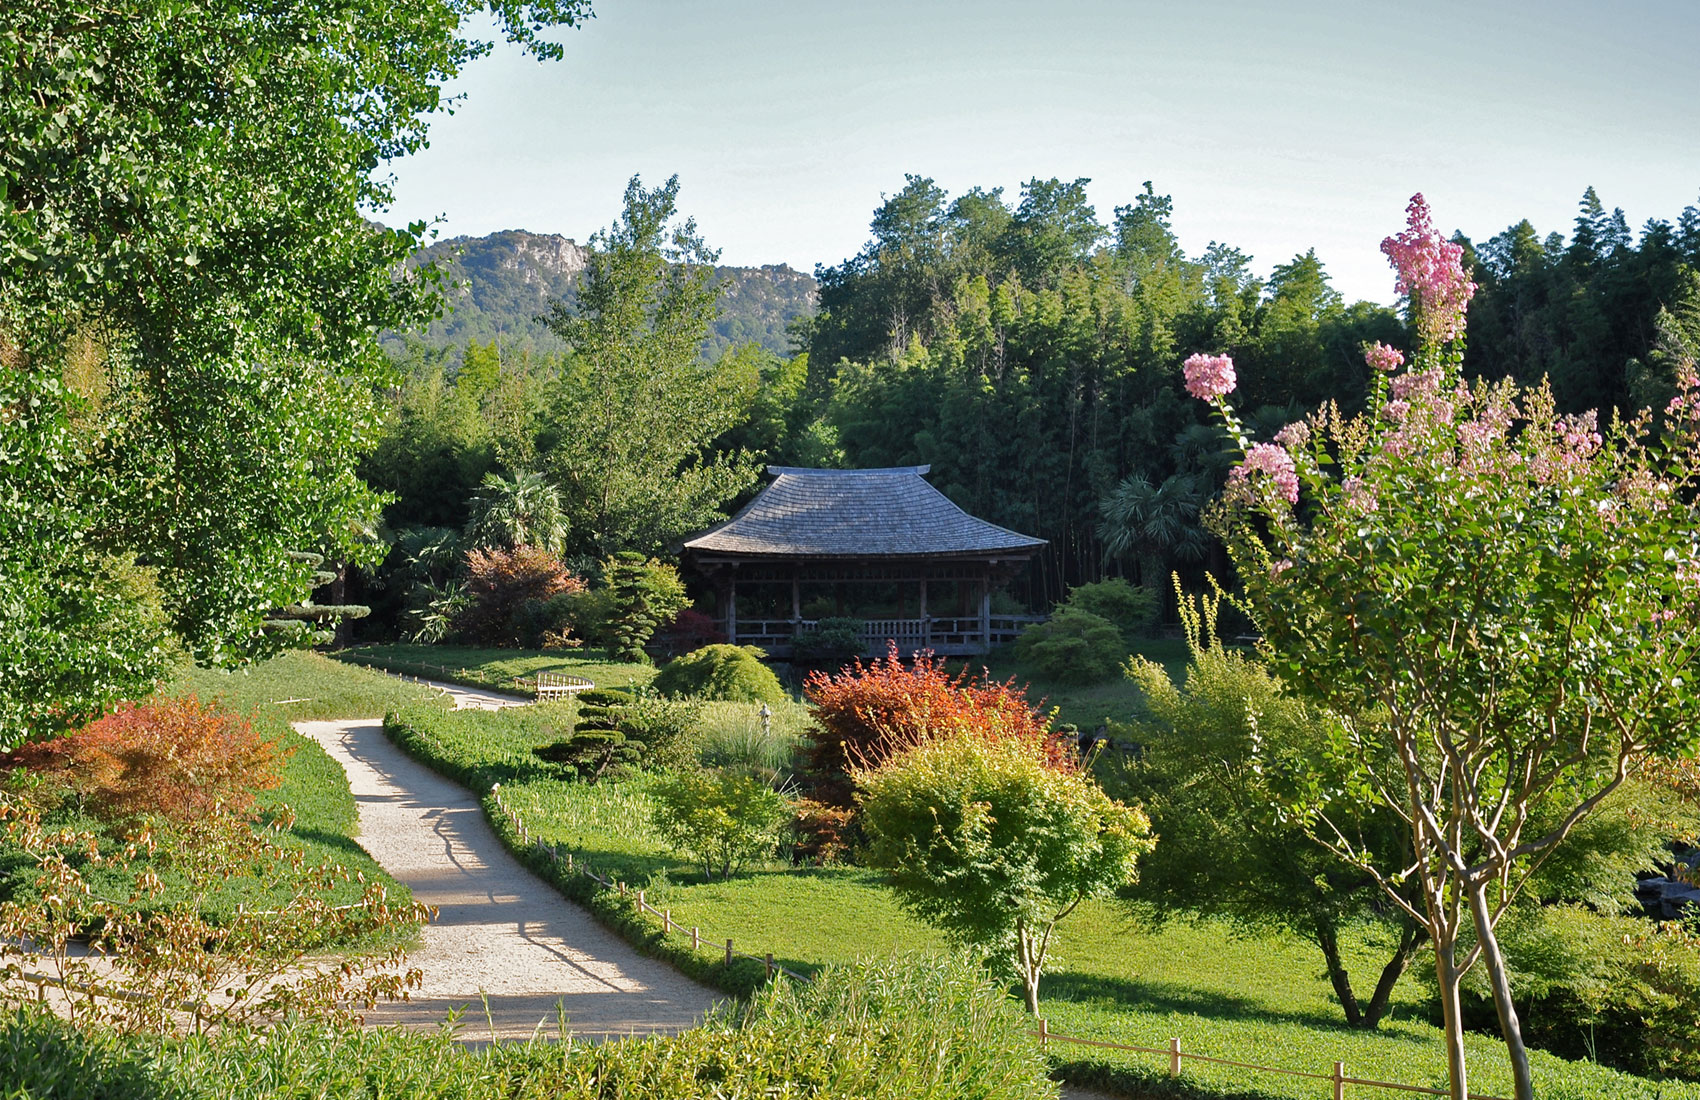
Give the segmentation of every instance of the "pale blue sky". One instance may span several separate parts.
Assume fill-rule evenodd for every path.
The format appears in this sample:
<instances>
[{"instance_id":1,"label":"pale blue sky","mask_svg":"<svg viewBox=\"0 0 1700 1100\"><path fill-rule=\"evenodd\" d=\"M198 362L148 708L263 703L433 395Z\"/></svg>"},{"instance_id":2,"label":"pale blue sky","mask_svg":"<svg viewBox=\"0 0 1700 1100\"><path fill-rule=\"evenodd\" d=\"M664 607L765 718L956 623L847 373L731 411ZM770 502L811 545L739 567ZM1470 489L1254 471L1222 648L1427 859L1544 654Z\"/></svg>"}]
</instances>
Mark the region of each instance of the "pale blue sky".
<instances>
[{"instance_id":1,"label":"pale blue sky","mask_svg":"<svg viewBox=\"0 0 1700 1100\"><path fill-rule=\"evenodd\" d=\"M877 0L599 0L595 20L562 35L566 60L542 65L507 47L473 67L453 88L467 97L454 116L437 118L429 150L395 166L399 200L388 221L443 216L442 237L518 228L585 239L616 216L625 180L639 172L649 184L680 174L682 207L732 265L837 263L860 248L881 195L901 188L905 171L931 176L954 194L974 185L1017 188L1031 177L1091 177L1090 193L1104 221L1148 179L1175 199L1175 228L1190 253L1217 239L1252 253L1259 274L1313 246L1347 298L1392 299L1391 278L1377 243L1400 227L1409 194L1425 191L1441 227L1483 240L1525 216L1543 233L1570 230L1578 197L1590 183L1637 228L1652 215L1671 219L1700 196L1700 0L1384 3L1379 0L1199 0L1192 2Z\"/></svg>"}]
</instances>

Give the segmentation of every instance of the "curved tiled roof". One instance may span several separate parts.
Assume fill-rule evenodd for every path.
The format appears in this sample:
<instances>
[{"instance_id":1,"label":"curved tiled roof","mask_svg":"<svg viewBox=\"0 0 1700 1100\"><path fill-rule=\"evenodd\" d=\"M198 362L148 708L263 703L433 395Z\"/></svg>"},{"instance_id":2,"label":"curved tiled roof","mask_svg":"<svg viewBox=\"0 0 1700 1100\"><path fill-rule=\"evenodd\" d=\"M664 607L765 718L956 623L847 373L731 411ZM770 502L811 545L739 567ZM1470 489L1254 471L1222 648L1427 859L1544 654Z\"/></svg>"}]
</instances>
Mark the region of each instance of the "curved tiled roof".
<instances>
[{"instance_id":1,"label":"curved tiled roof","mask_svg":"<svg viewBox=\"0 0 1700 1100\"><path fill-rule=\"evenodd\" d=\"M768 467L776 479L732 519L684 542L684 549L701 554L832 557L972 555L1005 553L1026 558L1045 544L1045 540L1029 537L970 516L922 478L928 465L882 469L840 470Z\"/></svg>"}]
</instances>

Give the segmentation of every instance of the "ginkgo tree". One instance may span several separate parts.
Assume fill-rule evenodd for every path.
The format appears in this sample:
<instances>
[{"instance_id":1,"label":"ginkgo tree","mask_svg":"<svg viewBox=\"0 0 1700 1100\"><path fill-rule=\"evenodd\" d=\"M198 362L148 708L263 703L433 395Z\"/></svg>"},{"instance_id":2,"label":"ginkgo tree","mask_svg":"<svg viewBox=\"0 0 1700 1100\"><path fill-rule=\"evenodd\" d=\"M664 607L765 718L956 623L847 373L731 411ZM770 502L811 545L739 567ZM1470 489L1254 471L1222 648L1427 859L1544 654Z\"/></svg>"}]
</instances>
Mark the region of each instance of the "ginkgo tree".
<instances>
[{"instance_id":1,"label":"ginkgo tree","mask_svg":"<svg viewBox=\"0 0 1700 1100\"><path fill-rule=\"evenodd\" d=\"M1321 843L1377 879L1390 902L1424 925L1434 951L1453 1098L1467 1095L1459 989L1465 971L1485 967L1520 1100L1532 1100L1534 1084L1496 927L1537 868L1601 802L1651 759L1692 755L1700 729L1693 665L1700 634L1700 377L1685 363L1677 395L1665 409L1601 428L1593 415L1560 416L1548 390L1462 377L1465 313L1473 290L1458 247L1435 232L1420 194L1410 202L1408 228L1383 242L1409 306L1413 354L1376 343L1365 351L1374 380L1365 413L1349 420L1330 407L1264 441L1252 441L1226 398L1236 386L1233 364L1226 356L1195 355L1184 364L1188 390L1215 407L1243 452L1213 523L1229 548L1274 668L1296 689L1344 718L1344 734L1328 743L1326 767L1283 766L1284 797ZM1346 824L1367 802L1400 816L1413 840L1403 851L1369 844Z\"/></svg>"}]
</instances>

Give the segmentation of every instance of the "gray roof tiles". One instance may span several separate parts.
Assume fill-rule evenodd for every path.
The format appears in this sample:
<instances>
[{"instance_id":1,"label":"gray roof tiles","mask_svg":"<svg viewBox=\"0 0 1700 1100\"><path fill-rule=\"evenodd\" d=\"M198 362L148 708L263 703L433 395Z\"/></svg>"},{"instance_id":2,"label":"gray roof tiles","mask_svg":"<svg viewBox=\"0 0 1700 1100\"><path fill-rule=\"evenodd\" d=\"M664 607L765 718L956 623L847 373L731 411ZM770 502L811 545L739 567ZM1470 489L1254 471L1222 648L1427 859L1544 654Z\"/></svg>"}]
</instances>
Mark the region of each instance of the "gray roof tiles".
<instances>
[{"instance_id":1,"label":"gray roof tiles","mask_svg":"<svg viewBox=\"0 0 1700 1100\"><path fill-rule=\"evenodd\" d=\"M686 550L702 554L833 557L979 555L1003 552L1026 557L1045 544L1045 540L1029 537L970 516L922 478L929 466L865 470L832 470L768 467L775 480L733 518L683 543Z\"/></svg>"}]
</instances>

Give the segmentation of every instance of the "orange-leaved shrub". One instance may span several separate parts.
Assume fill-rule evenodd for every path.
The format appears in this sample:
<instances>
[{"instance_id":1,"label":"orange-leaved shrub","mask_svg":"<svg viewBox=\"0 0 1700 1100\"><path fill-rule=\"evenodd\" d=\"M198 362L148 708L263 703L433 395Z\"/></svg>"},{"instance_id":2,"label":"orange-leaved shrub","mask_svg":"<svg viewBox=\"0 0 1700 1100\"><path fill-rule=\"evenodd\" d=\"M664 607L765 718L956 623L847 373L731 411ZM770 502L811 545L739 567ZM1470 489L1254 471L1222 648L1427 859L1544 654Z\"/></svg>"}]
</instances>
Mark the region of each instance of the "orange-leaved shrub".
<instances>
[{"instance_id":1,"label":"orange-leaved shrub","mask_svg":"<svg viewBox=\"0 0 1700 1100\"><path fill-rule=\"evenodd\" d=\"M281 767L290 754L258 734L245 718L192 696L126 703L75 732L59 738L25 744L0 759L0 768L28 770L77 793L96 813L114 820L155 813L182 823L220 814L245 815L253 809L256 792L278 786Z\"/></svg>"},{"instance_id":2,"label":"orange-leaved shrub","mask_svg":"<svg viewBox=\"0 0 1700 1100\"><path fill-rule=\"evenodd\" d=\"M569 570L556 555L537 547L521 546L513 549L489 548L471 550L466 554L466 607L453 619L452 632L468 642L493 646L534 645L549 647L567 644L569 608L558 597L577 595L587 590L585 582Z\"/></svg>"},{"instance_id":3,"label":"orange-leaved shrub","mask_svg":"<svg viewBox=\"0 0 1700 1100\"><path fill-rule=\"evenodd\" d=\"M906 663L892 643L886 656L865 663L860 660L834 675L816 671L807 678L804 690L818 728L807 756L807 768L816 786L814 797L831 805L850 806L854 800L850 768L873 770L896 752L933 739L960 737L1026 741L1056 768L1075 766L1071 742L1052 733L1049 721L1014 683L969 676L966 668L952 675L941 658L928 652Z\"/></svg>"}]
</instances>

